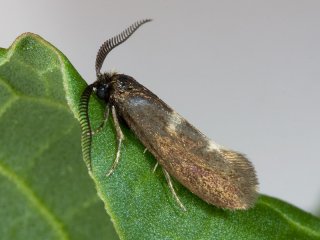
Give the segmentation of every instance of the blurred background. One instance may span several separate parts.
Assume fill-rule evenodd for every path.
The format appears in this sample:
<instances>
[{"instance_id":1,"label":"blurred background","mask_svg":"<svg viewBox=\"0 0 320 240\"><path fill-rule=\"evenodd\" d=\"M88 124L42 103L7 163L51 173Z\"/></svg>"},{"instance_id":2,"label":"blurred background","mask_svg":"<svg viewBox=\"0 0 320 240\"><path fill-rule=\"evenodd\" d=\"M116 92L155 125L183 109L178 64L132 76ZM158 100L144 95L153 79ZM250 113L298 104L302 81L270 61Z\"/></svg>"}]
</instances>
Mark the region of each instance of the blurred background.
<instances>
[{"instance_id":1,"label":"blurred background","mask_svg":"<svg viewBox=\"0 0 320 240\"><path fill-rule=\"evenodd\" d=\"M280 198L310 212L319 213L320 203L320 158L319 154L320 118L320 1L308 1L284 0L252 1L246 0L234 1L152 1L144 0L134 1L72 0L66 1L13 0L2 2L0 20L2 27L0 37L0 47L7 48L21 33L32 32L40 35L63 52L87 82L95 81L94 65L96 53L102 42L116 34L138 19L151 18L155 20L145 25L127 42L114 50L107 59L104 70L114 69L132 76L155 93L209 137L218 143L246 154L256 167L262 193Z\"/></svg>"}]
</instances>

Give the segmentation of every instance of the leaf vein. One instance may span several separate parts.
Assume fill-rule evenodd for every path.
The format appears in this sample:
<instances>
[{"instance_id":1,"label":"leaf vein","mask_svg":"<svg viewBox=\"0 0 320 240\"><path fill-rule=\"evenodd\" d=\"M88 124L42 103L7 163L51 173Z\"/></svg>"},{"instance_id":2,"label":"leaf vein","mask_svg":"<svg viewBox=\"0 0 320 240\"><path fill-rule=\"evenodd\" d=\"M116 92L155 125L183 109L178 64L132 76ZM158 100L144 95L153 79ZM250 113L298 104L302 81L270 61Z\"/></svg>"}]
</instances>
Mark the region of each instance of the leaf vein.
<instances>
[{"instance_id":1,"label":"leaf vein","mask_svg":"<svg viewBox=\"0 0 320 240\"><path fill-rule=\"evenodd\" d=\"M287 222L293 225L299 229L300 229L305 232L310 234L311 235L319 237L320 235L319 233L309 228L304 226L297 222L291 219L290 217L280 210L274 207L273 205L266 202L262 200L260 200L259 203L262 204L263 204L270 208L276 212L286 220L287 220Z\"/></svg>"},{"instance_id":2,"label":"leaf vein","mask_svg":"<svg viewBox=\"0 0 320 240\"><path fill-rule=\"evenodd\" d=\"M70 109L64 104L56 101L52 101L44 97L36 96L38 97L33 96L29 96L24 94L23 93L16 90L1 77L0 78L0 85L4 86L7 89L16 97L33 101L46 105L46 106L55 107L66 110L69 113L71 113Z\"/></svg>"},{"instance_id":3,"label":"leaf vein","mask_svg":"<svg viewBox=\"0 0 320 240\"><path fill-rule=\"evenodd\" d=\"M36 159L43 155L44 154L46 150L50 149L52 146L53 145L59 141L67 135L71 133L75 126L76 125L72 125L69 127L57 137L51 139L46 143L42 144L38 149L37 152L32 155L34 156L31 156L29 161L30 163L29 168L31 168L34 166Z\"/></svg>"},{"instance_id":4,"label":"leaf vein","mask_svg":"<svg viewBox=\"0 0 320 240\"><path fill-rule=\"evenodd\" d=\"M17 186L25 196L35 207L52 228L57 232L60 237L60 239L68 240L70 238L69 237L62 224L54 214L54 213L49 210L42 202L39 198L25 182L15 173L12 170L0 163L0 174L2 175Z\"/></svg>"},{"instance_id":5,"label":"leaf vein","mask_svg":"<svg viewBox=\"0 0 320 240\"><path fill-rule=\"evenodd\" d=\"M13 104L13 103L17 101L19 99L16 97L14 98L12 98L7 101L1 106L0 111L0 118Z\"/></svg>"}]
</instances>

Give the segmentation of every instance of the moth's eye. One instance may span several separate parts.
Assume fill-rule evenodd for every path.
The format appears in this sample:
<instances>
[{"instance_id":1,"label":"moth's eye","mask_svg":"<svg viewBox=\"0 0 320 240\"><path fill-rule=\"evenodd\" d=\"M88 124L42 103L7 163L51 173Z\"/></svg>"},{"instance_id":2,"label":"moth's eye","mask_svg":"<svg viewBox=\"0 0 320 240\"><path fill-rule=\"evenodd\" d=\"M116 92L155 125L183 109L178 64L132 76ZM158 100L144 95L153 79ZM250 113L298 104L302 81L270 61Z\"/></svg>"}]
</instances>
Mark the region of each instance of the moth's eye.
<instances>
[{"instance_id":1,"label":"moth's eye","mask_svg":"<svg viewBox=\"0 0 320 240\"><path fill-rule=\"evenodd\" d=\"M107 85L103 84L102 85L98 85L96 91L97 96L101 99L106 99L106 98L108 95L108 90L109 90Z\"/></svg>"}]
</instances>

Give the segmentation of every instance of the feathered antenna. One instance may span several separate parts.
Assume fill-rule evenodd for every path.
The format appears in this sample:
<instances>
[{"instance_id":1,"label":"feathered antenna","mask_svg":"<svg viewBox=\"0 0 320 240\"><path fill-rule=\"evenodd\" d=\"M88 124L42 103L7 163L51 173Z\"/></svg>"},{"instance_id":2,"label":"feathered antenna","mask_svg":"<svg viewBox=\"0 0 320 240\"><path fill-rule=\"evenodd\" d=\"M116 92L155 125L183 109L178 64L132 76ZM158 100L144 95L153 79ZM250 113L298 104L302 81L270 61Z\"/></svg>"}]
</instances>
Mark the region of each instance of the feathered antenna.
<instances>
[{"instance_id":1,"label":"feathered antenna","mask_svg":"<svg viewBox=\"0 0 320 240\"><path fill-rule=\"evenodd\" d=\"M82 131L81 141L82 145L83 158L90 172L92 170L91 161L91 150L92 134L89 116L89 112L88 110L90 97L92 93L94 85L95 84L92 84L87 86L83 92L80 100L79 109L79 118L80 124Z\"/></svg>"},{"instance_id":2,"label":"feathered antenna","mask_svg":"<svg viewBox=\"0 0 320 240\"><path fill-rule=\"evenodd\" d=\"M111 50L125 41L142 25L146 23L151 21L151 19L145 19L136 22L119 34L109 39L103 43L99 50L97 54L95 67L96 69L96 73L97 77L101 74L100 70L106 57Z\"/></svg>"},{"instance_id":3,"label":"feathered antenna","mask_svg":"<svg viewBox=\"0 0 320 240\"><path fill-rule=\"evenodd\" d=\"M91 127L89 116L89 100L95 86L95 83L92 84L87 86L83 92L80 99L79 108L79 116L80 124L82 131L82 145L83 157L86 164L90 172L92 170L91 159L92 132ZM142 25L148 22L152 19L141 20L136 22L119 34L104 42L100 48L97 54L96 63L95 65L97 77L101 74L100 71L103 63L106 57L111 50L125 41Z\"/></svg>"}]
</instances>

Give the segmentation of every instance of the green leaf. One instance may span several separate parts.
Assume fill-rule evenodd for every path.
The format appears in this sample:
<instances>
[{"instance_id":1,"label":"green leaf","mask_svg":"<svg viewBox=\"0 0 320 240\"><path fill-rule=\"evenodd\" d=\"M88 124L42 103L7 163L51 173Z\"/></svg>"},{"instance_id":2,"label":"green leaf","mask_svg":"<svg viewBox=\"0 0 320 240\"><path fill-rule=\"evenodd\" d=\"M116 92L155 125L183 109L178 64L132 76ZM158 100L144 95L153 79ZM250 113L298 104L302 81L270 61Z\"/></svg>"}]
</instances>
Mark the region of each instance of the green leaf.
<instances>
[{"instance_id":1,"label":"green leaf","mask_svg":"<svg viewBox=\"0 0 320 240\"><path fill-rule=\"evenodd\" d=\"M95 195L93 188L87 181L87 176L84 170L85 164L79 162L79 142L80 136L78 124L73 128L70 127L75 121L67 110L59 110L56 104L65 106L65 97L75 117L79 118L78 106L81 93L86 85L63 55L49 44L37 36L28 34L23 36L7 51L0 49L0 80L13 88L18 93L27 92L28 99L23 98L23 108L14 109L15 101L12 93L1 85L0 117L2 132L0 158L1 165L0 176L6 181L0 181L1 199L0 217L9 221L0 227L0 234L8 239L43 239L63 239L68 237L78 239L98 239L107 234L101 228L108 225L102 215L96 220L92 212L101 213L101 208L94 211L83 211L80 216L70 219L65 216L70 209L78 209L77 203L85 202L86 197ZM152 170L156 162L149 152L143 153L144 147L128 128L122 126L126 139L123 146L120 164L112 176L107 178L105 174L114 160L116 148L115 130L110 120L107 127L100 133L93 137L92 160L93 171L90 175L95 183L98 194L103 201L121 239L320 239L320 220L313 216L277 199L265 196L260 197L255 208L247 211L229 211L216 208L205 203L175 181L175 186L182 201L187 208L187 212L183 212L173 198L160 168L153 174ZM90 118L94 129L99 125L103 117L104 103L99 101L94 96L90 104ZM53 228L43 220L45 210L50 210L59 221L60 227ZM43 206L38 212L33 201L20 200L29 189ZM10 187L15 177L25 185ZM36 99L37 107L32 106L28 108L29 98ZM42 108L53 103L54 106L45 112ZM46 150L37 150L48 141ZM73 228L79 231L77 236L71 234ZM69 236L66 237L55 229L60 229ZM36 233L29 236L30 229ZM49 99L44 105L42 99ZM65 157L72 153L75 157ZM39 162L49 158L44 164ZM6 174L8 170L15 175ZM68 118L64 119L63 111ZM18 234L19 238L11 234ZM53 138L57 139L51 144ZM32 70L37 65L36 71ZM65 92L60 92L63 87Z\"/></svg>"},{"instance_id":2,"label":"green leaf","mask_svg":"<svg viewBox=\"0 0 320 240\"><path fill-rule=\"evenodd\" d=\"M79 124L70 110L66 100L66 87L72 87L79 92L78 88L85 86L84 82L65 57L58 50L38 36L33 34L24 34L18 38L8 50L0 48L0 197L0 238L13 240L20 239L76 239L116 239L109 217L105 213L102 202L97 196L95 188L82 161Z\"/></svg>"}]
</instances>

